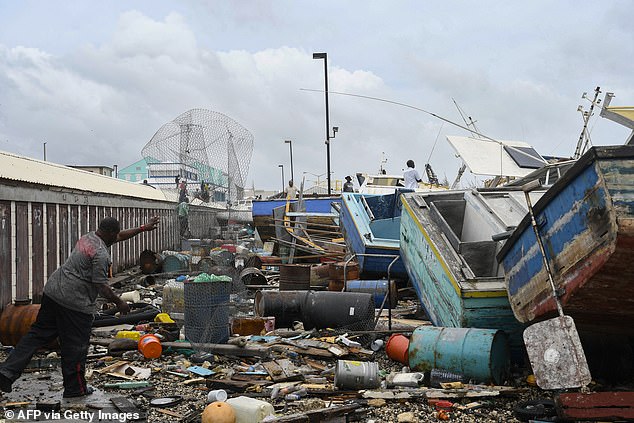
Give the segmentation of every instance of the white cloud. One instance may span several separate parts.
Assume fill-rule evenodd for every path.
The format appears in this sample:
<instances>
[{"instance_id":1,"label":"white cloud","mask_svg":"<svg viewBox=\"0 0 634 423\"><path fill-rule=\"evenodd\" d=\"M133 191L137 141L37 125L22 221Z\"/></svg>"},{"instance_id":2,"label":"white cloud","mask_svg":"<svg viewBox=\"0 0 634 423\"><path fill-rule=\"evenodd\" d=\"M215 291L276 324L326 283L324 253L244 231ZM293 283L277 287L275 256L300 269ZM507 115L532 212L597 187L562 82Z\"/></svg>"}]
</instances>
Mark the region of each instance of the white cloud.
<instances>
[{"instance_id":1,"label":"white cloud","mask_svg":"<svg viewBox=\"0 0 634 423\"><path fill-rule=\"evenodd\" d=\"M587 11L569 2L552 7L552 16L543 16L544 3L526 5L488 2L483 6L463 2L457 9L443 2L386 4L375 2L344 6L327 0L317 8L308 3L259 1L240 4L158 2L151 11L141 2L134 3L135 11L118 4L117 21L106 19L92 32L59 31L60 40L42 41L33 30L23 32L21 41L0 43L0 148L41 158L42 142L46 141L49 160L71 164L128 164L138 160L141 148L162 125L190 108L206 108L228 115L252 132L256 140L248 180L263 188L278 188L280 177L278 163L284 163L288 179L288 147L282 140L293 139L295 179L304 171L320 174L326 172L324 93L299 90L303 88L323 90L323 61L312 59L312 51L328 51L330 90L400 101L462 123L452 98L475 120L484 134L505 139L520 139L534 144L544 154L572 154L582 123L576 108L582 91L591 91L597 84L617 93L618 104L634 103L632 50L631 7L619 1ZM429 156L436 172L452 180L459 165L443 137L465 132L420 111L378 101L330 94L330 125L341 128L330 146L335 179L360 171L376 171L383 151L387 154L387 170L399 174L406 160L413 157L421 168ZM610 122L598 121L593 139L597 143L621 143L628 132ZM50 25L68 26L61 7ZM19 39L17 22L12 23L10 40Z\"/></svg>"}]
</instances>

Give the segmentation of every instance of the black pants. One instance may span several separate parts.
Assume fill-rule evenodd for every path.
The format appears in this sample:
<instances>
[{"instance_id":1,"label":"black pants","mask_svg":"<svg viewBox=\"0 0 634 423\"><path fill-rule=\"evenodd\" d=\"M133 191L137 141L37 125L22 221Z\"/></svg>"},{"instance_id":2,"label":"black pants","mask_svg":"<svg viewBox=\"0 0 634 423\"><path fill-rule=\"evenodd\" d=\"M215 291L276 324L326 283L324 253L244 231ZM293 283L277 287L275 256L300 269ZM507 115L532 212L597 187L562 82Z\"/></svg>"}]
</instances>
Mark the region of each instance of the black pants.
<instances>
[{"instance_id":1,"label":"black pants","mask_svg":"<svg viewBox=\"0 0 634 423\"><path fill-rule=\"evenodd\" d=\"M183 238L183 236L188 236L189 230L188 220L188 216L178 216L179 223L180 229L180 234Z\"/></svg>"},{"instance_id":2,"label":"black pants","mask_svg":"<svg viewBox=\"0 0 634 423\"><path fill-rule=\"evenodd\" d=\"M13 382L18 379L36 351L58 337L61 348L61 359L64 388L64 395L82 395L86 393L85 366L91 331L93 315L74 311L60 305L48 297L44 295L41 302L41 307L36 319L29 331L12 351L4 363L0 365L0 372Z\"/></svg>"}]
</instances>

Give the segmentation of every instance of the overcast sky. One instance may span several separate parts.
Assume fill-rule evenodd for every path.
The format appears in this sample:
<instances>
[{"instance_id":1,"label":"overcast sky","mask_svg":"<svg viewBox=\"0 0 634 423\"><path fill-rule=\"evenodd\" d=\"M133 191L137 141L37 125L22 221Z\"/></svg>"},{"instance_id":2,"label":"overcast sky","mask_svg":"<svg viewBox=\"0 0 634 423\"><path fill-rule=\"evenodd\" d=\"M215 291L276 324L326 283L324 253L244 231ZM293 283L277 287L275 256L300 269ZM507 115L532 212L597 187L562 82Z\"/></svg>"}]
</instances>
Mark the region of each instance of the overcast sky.
<instances>
[{"instance_id":1,"label":"overcast sky","mask_svg":"<svg viewBox=\"0 0 634 423\"><path fill-rule=\"evenodd\" d=\"M463 123L452 99L475 121L481 132L493 138L528 142L544 155L572 156L583 124L577 105L590 106L580 95L597 87L616 93L612 105L634 105L634 8L630 0L614 1L397 1L301 1L28 1L0 0L0 149L42 159L42 143L47 141L47 159L58 163L126 166L141 158L141 149L161 126L189 109L203 108L226 114L254 135L254 149L247 181L261 189L278 189L281 184L280 163L285 165L286 180L290 173L288 139L292 140L295 177L299 182L303 171L325 176L326 166L324 94L301 89L324 90L324 61L312 59L312 52L328 52L329 90L386 99L411 105ZM468 133L423 112L383 102L330 94L330 124L340 128L331 145L332 178L341 179L348 174L377 171L384 151L388 173L401 173L407 159L415 160L420 170L428 160L441 178L454 179L460 163L444 137ZM597 115L590 123L593 144L622 144L630 131ZM475 178L465 175L464 184Z\"/></svg>"}]
</instances>

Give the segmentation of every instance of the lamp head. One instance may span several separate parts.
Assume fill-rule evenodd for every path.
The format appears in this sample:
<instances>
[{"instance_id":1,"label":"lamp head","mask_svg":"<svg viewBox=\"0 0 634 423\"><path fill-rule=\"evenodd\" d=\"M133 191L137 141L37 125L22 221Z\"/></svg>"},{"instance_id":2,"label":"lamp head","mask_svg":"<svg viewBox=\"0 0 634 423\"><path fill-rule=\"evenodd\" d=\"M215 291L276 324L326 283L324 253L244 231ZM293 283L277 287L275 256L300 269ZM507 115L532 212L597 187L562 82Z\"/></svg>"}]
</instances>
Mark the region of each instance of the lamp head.
<instances>
[{"instance_id":1,"label":"lamp head","mask_svg":"<svg viewBox=\"0 0 634 423\"><path fill-rule=\"evenodd\" d=\"M327 53L323 52L321 53L313 53L313 59L325 59L327 57Z\"/></svg>"}]
</instances>

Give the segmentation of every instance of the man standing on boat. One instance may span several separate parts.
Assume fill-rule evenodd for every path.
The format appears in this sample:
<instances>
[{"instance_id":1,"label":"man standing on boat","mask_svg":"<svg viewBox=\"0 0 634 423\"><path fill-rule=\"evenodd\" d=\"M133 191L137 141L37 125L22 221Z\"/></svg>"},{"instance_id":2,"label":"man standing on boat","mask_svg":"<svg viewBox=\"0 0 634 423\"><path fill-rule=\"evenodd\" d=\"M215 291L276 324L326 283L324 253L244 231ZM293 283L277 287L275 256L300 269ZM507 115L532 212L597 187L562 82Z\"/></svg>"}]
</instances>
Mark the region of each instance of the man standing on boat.
<instances>
[{"instance_id":1,"label":"man standing on boat","mask_svg":"<svg viewBox=\"0 0 634 423\"><path fill-rule=\"evenodd\" d=\"M346 181L343 185L342 193L343 192L354 192L354 187L353 185L351 176L347 176L345 177Z\"/></svg>"},{"instance_id":2,"label":"man standing on boat","mask_svg":"<svg viewBox=\"0 0 634 423\"><path fill-rule=\"evenodd\" d=\"M52 273L45 285L40 308L35 321L28 332L19 342L5 361L0 366L0 391L11 392L13 382L18 379L36 351L58 337L61 349L61 363L65 398L86 396L94 391L87 385L85 378L85 366L97 296L100 295L116 305L121 314L127 314L130 309L129 305L113 292L108 283L109 269L112 263L109 248L114 243L126 240L143 232L156 229L160 218L155 216L146 224L136 228L121 231L119 222L113 217L103 218L96 232L90 232L79 239L72 252L64 264Z\"/></svg>"},{"instance_id":3,"label":"man standing on boat","mask_svg":"<svg viewBox=\"0 0 634 423\"><path fill-rule=\"evenodd\" d=\"M418 187L418 183L423 181L419 173L415 168L415 164L413 160L408 160L406 164L407 164L408 168L404 171L403 175L404 179L404 187L408 189L415 189Z\"/></svg>"},{"instance_id":4,"label":"man standing on boat","mask_svg":"<svg viewBox=\"0 0 634 423\"><path fill-rule=\"evenodd\" d=\"M292 201L296 198L298 190L295 186L294 187L293 180L289 180L288 185L285 190L285 196L288 200L289 197Z\"/></svg>"}]
</instances>

